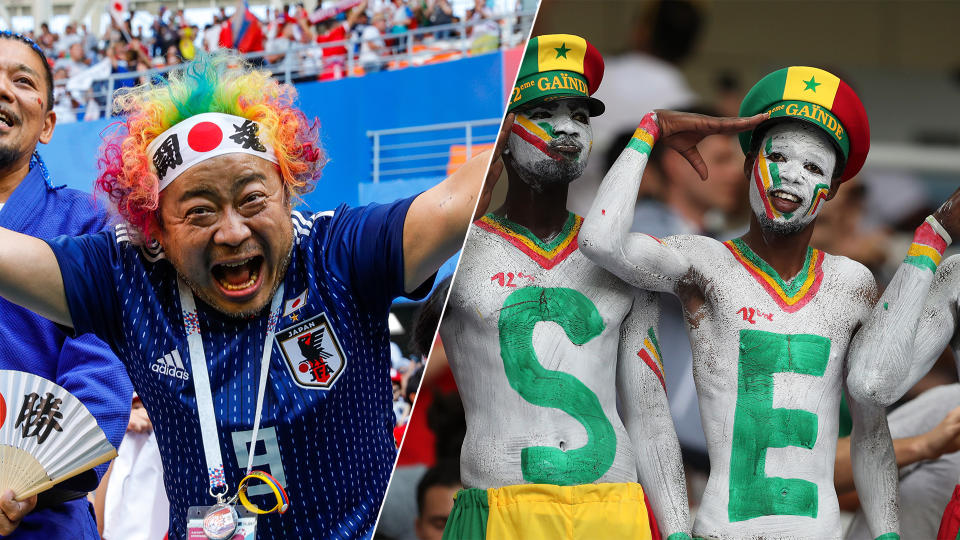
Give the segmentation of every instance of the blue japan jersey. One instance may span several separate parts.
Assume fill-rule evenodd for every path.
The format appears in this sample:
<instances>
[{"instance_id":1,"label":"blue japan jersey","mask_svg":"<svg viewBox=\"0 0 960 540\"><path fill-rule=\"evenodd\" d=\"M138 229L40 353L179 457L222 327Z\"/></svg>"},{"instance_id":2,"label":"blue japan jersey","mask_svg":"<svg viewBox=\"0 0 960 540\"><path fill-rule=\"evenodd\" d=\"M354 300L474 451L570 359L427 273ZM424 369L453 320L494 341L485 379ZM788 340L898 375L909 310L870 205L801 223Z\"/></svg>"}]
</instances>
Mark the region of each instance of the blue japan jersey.
<instances>
[{"instance_id":1,"label":"blue japan jersey","mask_svg":"<svg viewBox=\"0 0 960 540\"><path fill-rule=\"evenodd\" d=\"M277 325L253 467L271 473L286 489L292 503L287 513L259 516L258 539L352 538L370 536L395 459L387 316L392 299L404 293L402 230L412 197L387 205L347 208L306 217L293 212L294 245L284 283L283 313ZM124 226L114 231L74 238L62 237L50 242L60 264L72 319L78 333L93 332L111 344L123 361L153 421L162 457L166 489L170 504L170 538L185 538L187 507L215 503L210 495L188 347L181 312L176 273L159 247L143 248L131 244ZM238 319L225 316L196 299L227 483L233 494L246 469L256 403L260 362L267 323L266 309L260 316ZM273 496L264 485L249 492L252 502L265 509L274 506ZM431 284L429 279L413 296L426 294Z\"/></svg>"}]
</instances>

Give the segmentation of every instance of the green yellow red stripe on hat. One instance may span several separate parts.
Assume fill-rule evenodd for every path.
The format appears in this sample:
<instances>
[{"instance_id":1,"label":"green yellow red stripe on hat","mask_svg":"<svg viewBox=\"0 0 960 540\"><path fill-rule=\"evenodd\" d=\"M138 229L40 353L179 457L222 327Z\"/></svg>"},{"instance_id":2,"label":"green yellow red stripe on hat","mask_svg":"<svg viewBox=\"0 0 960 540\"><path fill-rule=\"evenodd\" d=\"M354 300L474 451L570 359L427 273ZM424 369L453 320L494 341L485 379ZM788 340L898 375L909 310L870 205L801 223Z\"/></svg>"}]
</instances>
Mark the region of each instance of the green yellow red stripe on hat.
<instances>
[{"instance_id":1,"label":"green yellow red stripe on hat","mask_svg":"<svg viewBox=\"0 0 960 540\"><path fill-rule=\"evenodd\" d=\"M595 47L580 36L565 34L552 34L534 37L528 42L519 70L517 80L512 93L508 109L512 112L523 107L529 106L560 98L583 98L587 100L591 116L601 115L604 109L602 102L590 96L598 89L603 74L604 66L602 57Z\"/></svg>"},{"instance_id":2,"label":"green yellow red stripe on hat","mask_svg":"<svg viewBox=\"0 0 960 540\"><path fill-rule=\"evenodd\" d=\"M842 182L856 175L862 167L870 146L869 122L863 104L850 86L832 73L815 67L795 66L774 71L763 78L748 92L741 105L740 116L749 116L761 113L768 113L771 120L792 118L811 123L822 129L836 145L842 158L838 163L844 167L838 174ZM740 133L741 147L745 153L749 152L753 131Z\"/></svg>"}]
</instances>

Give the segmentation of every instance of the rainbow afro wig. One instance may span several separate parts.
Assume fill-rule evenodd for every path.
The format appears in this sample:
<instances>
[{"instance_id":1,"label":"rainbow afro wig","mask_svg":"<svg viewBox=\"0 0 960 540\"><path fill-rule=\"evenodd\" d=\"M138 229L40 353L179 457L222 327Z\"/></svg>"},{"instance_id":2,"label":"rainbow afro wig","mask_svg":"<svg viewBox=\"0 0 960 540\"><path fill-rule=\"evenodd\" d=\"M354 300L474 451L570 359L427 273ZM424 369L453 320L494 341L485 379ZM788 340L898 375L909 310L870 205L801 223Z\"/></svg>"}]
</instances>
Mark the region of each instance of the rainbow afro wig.
<instances>
[{"instance_id":1,"label":"rainbow afro wig","mask_svg":"<svg viewBox=\"0 0 960 540\"><path fill-rule=\"evenodd\" d=\"M326 161L320 144L317 120L310 121L294 105L297 95L293 87L271 79L267 72L257 70L233 53L204 54L170 72L167 79L158 78L150 83L119 91L114 101L115 113L125 118L108 129L100 149L96 189L107 196L121 218L129 224L140 241L150 241L159 201L159 179L148 153L148 145L168 128L197 114L215 112L233 115L257 122L261 125L260 138L273 148L282 180L291 196L297 197L314 189Z\"/></svg>"}]
</instances>

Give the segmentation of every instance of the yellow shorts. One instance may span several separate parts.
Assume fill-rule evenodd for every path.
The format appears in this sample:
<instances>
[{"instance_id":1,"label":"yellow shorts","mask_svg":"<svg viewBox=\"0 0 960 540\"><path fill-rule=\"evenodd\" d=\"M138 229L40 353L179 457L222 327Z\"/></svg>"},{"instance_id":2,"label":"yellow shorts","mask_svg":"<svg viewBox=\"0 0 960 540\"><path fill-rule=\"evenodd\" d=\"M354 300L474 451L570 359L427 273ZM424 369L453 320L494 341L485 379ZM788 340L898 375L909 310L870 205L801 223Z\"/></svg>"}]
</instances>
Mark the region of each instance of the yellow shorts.
<instances>
[{"instance_id":1,"label":"yellow shorts","mask_svg":"<svg viewBox=\"0 0 960 540\"><path fill-rule=\"evenodd\" d=\"M486 489L467 489L459 491L443 534L444 540L570 540L612 538L651 540L650 525L642 487L636 483L606 483L571 486L532 484Z\"/></svg>"}]
</instances>

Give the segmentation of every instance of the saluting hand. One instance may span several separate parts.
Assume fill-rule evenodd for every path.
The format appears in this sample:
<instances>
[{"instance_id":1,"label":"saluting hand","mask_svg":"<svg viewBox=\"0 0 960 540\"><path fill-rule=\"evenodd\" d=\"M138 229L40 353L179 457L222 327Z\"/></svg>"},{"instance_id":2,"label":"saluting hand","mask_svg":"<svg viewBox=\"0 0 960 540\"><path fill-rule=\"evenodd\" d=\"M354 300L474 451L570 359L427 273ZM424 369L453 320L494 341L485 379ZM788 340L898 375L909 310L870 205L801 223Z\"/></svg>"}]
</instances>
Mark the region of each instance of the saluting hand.
<instances>
[{"instance_id":1,"label":"saluting hand","mask_svg":"<svg viewBox=\"0 0 960 540\"><path fill-rule=\"evenodd\" d=\"M703 180L707 179L708 173L706 165L696 146L702 139L709 135L720 134L731 134L753 129L769 118L765 112L748 118L712 117L699 114L657 109L656 113L660 132L659 144L664 144L680 153L694 168Z\"/></svg>"}]
</instances>

